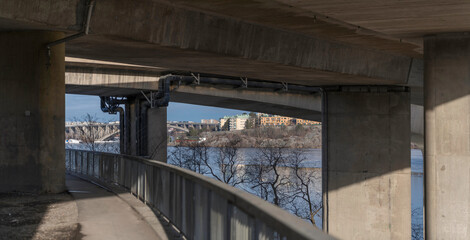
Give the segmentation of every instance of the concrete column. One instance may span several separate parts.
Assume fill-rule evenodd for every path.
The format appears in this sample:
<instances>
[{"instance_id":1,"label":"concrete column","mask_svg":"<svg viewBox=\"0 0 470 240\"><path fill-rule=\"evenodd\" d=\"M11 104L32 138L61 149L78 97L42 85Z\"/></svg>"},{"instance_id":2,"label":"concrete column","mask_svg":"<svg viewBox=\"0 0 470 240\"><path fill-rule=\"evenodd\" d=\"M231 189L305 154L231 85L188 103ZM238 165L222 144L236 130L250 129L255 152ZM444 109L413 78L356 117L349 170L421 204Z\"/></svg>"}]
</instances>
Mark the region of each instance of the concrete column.
<instances>
[{"instance_id":1,"label":"concrete column","mask_svg":"<svg viewBox=\"0 0 470 240\"><path fill-rule=\"evenodd\" d=\"M147 155L152 159L163 162L167 162L167 124L167 108L165 107L158 108L148 109L147 114L147 140Z\"/></svg>"},{"instance_id":2,"label":"concrete column","mask_svg":"<svg viewBox=\"0 0 470 240\"><path fill-rule=\"evenodd\" d=\"M121 141L120 145L122 146L121 149L121 154L131 155L130 151L131 145L130 147L131 142L130 135L131 137L130 131L131 133L131 121L129 120L131 116L130 111L130 104L126 103L124 107L124 117L123 121L124 121L121 125L121 137L120 141Z\"/></svg>"},{"instance_id":3,"label":"concrete column","mask_svg":"<svg viewBox=\"0 0 470 240\"><path fill-rule=\"evenodd\" d=\"M324 92L323 109L323 195L324 199L323 226L325 231L341 239L411 239L411 187L410 152L410 106L409 93L402 88L384 87L343 87L338 90Z\"/></svg>"},{"instance_id":4,"label":"concrete column","mask_svg":"<svg viewBox=\"0 0 470 240\"><path fill-rule=\"evenodd\" d=\"M139 139L138 136L139 130L138 125L138 117L140 113L138 104L138 100L131 100L129 104L129 111L127 111L127 114L129 114L129 120L128 124L130 128L129 133L130 133L129 137L129 141L128 150L127 154L136 156L139 155L138 152L137 147L137 143Z\"/></svg>"},{"instance_id":5,"label":"concrete column","mask_svg":"<svg viewBox=\"0 0 470 240\"><path fill-rule=\"evenodd\" d=\"M466 34L444 34L446 35L429 36L424 39L425 77L425 195L425 231L426 239L470 239L470 36Z\"/></svg>"},{"instance_id":6,"label":"concrete column","mask_svg":"<svg viewBox=\"0 0 470 240\"><path fill-rule=\"evenodd\" d=\"M167 107L155 108L150 108L145 100L137 98L129 99L129 103L126 107L126 112L129 116L128 124L130 127L129 135L130 143L128 147L130 155L143 156L159 161L166 162L167 160L167 129L166 125L167 119Z\"/></svg>"},{"instance_id":7,"label":"concrete column","mask_svg":"<svg viewBox=\"0 0 470 240\"><path fill-rule=\"evenodd\" d=\"M45 44L63 37L63 33L39 31L25 31L23 32L4 32L0 33L0 154L0 191L53 192L62 192L65 188L65 146L64 142L65 122L65 49L63 44L53 47L49 62Z\"/></svg>"}]
</instances>

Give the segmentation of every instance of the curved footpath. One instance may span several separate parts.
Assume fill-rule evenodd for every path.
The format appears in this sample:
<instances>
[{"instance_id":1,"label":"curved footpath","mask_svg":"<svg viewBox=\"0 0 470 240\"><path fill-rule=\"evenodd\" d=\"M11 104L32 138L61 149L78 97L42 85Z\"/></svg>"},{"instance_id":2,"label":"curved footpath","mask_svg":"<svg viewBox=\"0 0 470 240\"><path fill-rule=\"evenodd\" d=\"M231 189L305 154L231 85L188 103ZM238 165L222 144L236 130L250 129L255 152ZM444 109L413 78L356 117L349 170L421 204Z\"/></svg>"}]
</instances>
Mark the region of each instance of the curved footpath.
<instances>
[{"instance_id":1,"label":"curved footpath","mask_svg":"<svg viewBox=\"0 0 470 240\"><path fill-rule=\"evenodd\" d=\"M98 186L74 176L67 175L66 180L67 188L76 201L78 212L78 217L79 231L77 239L130 239L135 240L152 239L163 240L168 239L167 235L158 221L148 223L147 218L137 212L136 208L149 208L137 199L132 200L132 198L123 200L123 198Z\"/></svg>"}]
</instances>

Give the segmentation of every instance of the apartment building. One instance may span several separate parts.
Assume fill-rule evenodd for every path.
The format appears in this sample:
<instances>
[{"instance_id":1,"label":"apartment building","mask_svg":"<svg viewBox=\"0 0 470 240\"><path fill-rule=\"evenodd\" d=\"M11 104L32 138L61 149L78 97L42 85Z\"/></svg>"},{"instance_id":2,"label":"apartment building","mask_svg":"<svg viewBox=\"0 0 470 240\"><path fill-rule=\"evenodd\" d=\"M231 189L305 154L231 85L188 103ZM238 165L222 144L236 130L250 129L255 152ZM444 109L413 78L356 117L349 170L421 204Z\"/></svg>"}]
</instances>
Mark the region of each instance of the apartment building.
<instances>
[{"instance_id":1,"label":"apartment building","mask_svg":"<svg viewBox=\"0 0 470 240\"><path fill-rule=\"evenodd\" d=\"M263 114L265 115L258 115L260 120L259 121L261 126L281 126L300 125L316 125L321 124L320 122L295 118L281 116L275 115L269 115Z\"/></svg>"},{"instance_id":2,"label":"apartment building","mask_svg":"<svg viewBox=\"0 0 470 240\"><path fill-rule=\"evenodd\" d=\"M292 123L293 118L281 116L274 116L270 115L272 116L264 116L260 117L260 125L263 126L286 126L293 125L293 121Z\"/></svg>"},{"instance_id":3,"label":"apartment building","mask_svg":"<svg viewBox=\"0 0 470 240\"><path fill-rule=\"evenodd\" d=\"M219 124L219 121L215 119L201 119L201 123L206 124Z\"/></svg>"},{"instance_id":4,"label":"apartment building","mask_svg":"<svg viewBox=\"0 0 470 240\"><path fill-rule=\"evenodd\" d=\"M300 119L296 118L298 119L294 119L294 124L297 125L317 125L321 124L321 122L308 120Z\"/></svg>"},{"instance_id":5,"label":"apartment building","mask_svg":"<svg viewBox=\"0 0 470 240\"><path fill-rule=\"evenodd\" d=\"M221 130L223 126L228 122L228 130L231 131L237 130L241 130L245 129L246 123L246 122L249 118L249 115L247 114L239 114L241 115L231 116L225 116L225 117L220 119L219 122L219 123Z\"/></svg>"}]
</instances>

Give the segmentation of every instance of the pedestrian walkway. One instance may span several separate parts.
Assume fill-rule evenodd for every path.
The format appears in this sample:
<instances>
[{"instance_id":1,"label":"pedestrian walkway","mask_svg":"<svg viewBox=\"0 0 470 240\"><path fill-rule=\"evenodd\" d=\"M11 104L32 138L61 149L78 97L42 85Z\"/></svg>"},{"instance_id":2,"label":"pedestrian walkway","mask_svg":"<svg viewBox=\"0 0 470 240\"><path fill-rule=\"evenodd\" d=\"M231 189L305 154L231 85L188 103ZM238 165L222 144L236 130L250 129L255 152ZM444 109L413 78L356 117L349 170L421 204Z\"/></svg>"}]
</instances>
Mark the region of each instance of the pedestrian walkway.
<instances>
[{"instance_id":1,"label":"pedestrian walkway","mask_svg":"<svg viewBox=\"0 0 470 240\"><path fill-rule=\"evenodd\" d=\"M154 239L161 240L166 239L165 233L156 233L152 227L130 206L115 194L93 184L73 176L67 175L66 180L67 187L70 192L76 201L78 212L78 221L80 229L79 239L101 239L127 239L137 240L150 239Z\"/></svg>"}]
</instances>

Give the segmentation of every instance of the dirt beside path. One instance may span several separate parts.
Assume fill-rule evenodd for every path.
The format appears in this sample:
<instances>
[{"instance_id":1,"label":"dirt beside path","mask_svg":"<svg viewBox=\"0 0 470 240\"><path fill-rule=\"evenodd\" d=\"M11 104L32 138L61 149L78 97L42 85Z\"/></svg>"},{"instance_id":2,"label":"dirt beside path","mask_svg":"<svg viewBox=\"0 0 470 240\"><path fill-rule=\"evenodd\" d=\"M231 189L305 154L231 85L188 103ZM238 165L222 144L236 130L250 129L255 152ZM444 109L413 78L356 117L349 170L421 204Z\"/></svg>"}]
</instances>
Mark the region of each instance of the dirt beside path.
<instances>
[{"instance_id":1,"label":"dirt beside path","mask_svg":"<svg viewBox=\"0 0 470 240\"><path fill-rule=\"evenodd\" d=\"M36 240L51 239L57 240L66 239L80 239L77 235L79 231L79 226L77 222L78 216L77 206L71 195L67 193L55 194L46 194L4 193L0 195L0 239L32 239Z\"/></svg>"}]
</instances>

